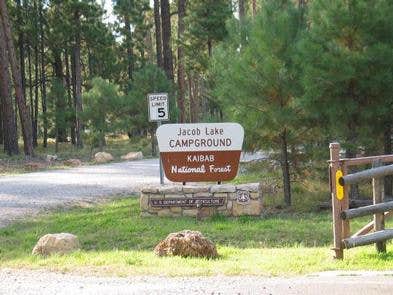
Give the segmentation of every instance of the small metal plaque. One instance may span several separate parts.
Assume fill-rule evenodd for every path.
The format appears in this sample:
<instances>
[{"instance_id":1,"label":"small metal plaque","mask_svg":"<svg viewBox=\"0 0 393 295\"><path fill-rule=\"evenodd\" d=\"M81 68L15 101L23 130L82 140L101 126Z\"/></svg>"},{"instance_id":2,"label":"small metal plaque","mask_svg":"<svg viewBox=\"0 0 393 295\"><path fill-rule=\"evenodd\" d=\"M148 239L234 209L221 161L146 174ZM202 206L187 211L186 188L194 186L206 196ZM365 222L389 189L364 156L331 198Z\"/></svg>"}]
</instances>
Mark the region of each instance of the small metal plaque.
<instances>
[{"instance_id":1,"label":"small metal plaque","mask_svg":"<svg viewBox=\"0 0 393 295\"><path fill-rule=\"evenodd\" d=\"M153 207L196 207L199 205L202 207L206 207L223 206L225 203L225 198L211 198L202 197L198 198L182 198L160 199L151 199L149 204Z\"/></svg>"},{"instance_id":2,"label":"small metal plaque","mask_svg":"<svg viewBox=\"0 0 393 295\"><path fill-rule=\"evenodd\" d=\"M237 190L236 200L238 204L240 204L244 205L249 204L250 200L250 193L248 191L244 191L240 190L238 192Z\"/></svg>"}]
</instances>

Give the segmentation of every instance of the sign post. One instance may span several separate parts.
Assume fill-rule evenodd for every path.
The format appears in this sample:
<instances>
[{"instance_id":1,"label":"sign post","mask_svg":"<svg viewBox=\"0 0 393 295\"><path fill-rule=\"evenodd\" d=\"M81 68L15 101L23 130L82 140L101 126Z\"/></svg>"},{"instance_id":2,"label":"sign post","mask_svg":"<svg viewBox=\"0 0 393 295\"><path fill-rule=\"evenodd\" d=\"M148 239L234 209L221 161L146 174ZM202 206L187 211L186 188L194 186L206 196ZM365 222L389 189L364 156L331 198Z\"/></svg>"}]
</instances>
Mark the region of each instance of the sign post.
<instances>
[{"instance_id":1,"label":"sign post","mask_svg":"<svg viewBox=\"0 0 393 295\"><path fill-rule=\"evenodd\" d=\"M161 121L169 121L169 108L168 93L154 93L148 94L149 116L149 122L157 122L157 130L161 125ZM162 165L161 153L159 153L159 160L160 180L160 184L163 185L164 183L164 175Z\"/></svg>"},{"instance_id":2,"label":"sign post","mask_svg":"<svg viewBox=\"0 0 393 295\"><path fill-rule=\"evenodd\" d=\"M160 179L160 184L163 185L164 183L164 176L162 164L161 154L159 152L159 163ZM162 125L161 122L162 121L157 121L157 129Z\"/></svg>"}]
</instances>

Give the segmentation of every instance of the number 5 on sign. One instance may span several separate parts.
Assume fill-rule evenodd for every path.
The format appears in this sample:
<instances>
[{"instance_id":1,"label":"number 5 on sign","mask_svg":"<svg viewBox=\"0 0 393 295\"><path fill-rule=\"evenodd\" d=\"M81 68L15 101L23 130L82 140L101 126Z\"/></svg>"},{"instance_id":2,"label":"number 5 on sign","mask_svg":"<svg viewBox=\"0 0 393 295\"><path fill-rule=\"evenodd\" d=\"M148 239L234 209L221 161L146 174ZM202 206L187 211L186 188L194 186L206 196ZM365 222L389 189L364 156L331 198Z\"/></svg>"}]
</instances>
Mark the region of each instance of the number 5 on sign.
<instances>
[{"instance_id":1,"label":"number 5 on sign","mask_svg":"<svg viewBox=\"0 0 393 295\"><path fill-rule=\"evenodd\" d=\"M339 179L344 176L341 170L337 170L336 173L336 196L339 201L343 200L344 196L344 186L343 186L339 183Z\"/></svg>"},{"instance_id":2,"label":"number 5 on sign","mask_svg":"<svg viewBox=\"0 0 393 295\"><path fill-rule=\"evenodd\" d=\"M153 93L148 95L149 117L149 121L154 122L165 121L169 120L168 98L168 94L166 93Z\"/></svg>"}]
</instances>

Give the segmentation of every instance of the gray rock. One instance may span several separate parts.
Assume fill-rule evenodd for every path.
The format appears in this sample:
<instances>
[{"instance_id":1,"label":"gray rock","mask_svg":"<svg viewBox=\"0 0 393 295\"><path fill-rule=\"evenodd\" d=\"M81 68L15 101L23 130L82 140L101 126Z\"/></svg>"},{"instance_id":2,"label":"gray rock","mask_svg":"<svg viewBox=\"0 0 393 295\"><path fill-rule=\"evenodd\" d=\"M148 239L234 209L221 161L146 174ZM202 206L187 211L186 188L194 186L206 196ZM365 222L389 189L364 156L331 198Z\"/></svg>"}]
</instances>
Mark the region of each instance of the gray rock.
<instances>
[{"instance_id":1,"label":"gray rock","mask_svg":"<svg viewBox=\"0 0 393 295\"><path fill-rule=\"evenodd\" d=\"M182 186L176 185L165 185L167 186L163 186L159 187L159 192L165 194L172 194L181 193L182 191Z\"/></svg>"},{"instance_id":2,"label":"gray rock","mask_svg":"<svg viewBox=\"0 0 393 295\"><path fill-rule=\"evenodd\" d=\"M154 194L159 192L159 186L153 185L148 185L150 186L146 186L142 187L141 192L144 193L154 193Z\"/></svg>"},{"instance_id":3,"label":"gray rock","mask_svg":"<svg viewBox=\"0 0 393 295\"><path fill-rule=\"evenodd\" d=\"M245 184L241 184L236 186L237 191L238 190L242 190L252 192L258 192L262 189L260 183L249 183Z\"/></svg>"},{"instance_id":4,"label":"gray rock","mask_svg":"<svg viewBox=\"0 0 393 295\"><path fill-rule=\"evenodd\" d=\"M206 185L202 185L196 186L187 185L182 187L184 193L194 193L205 192L209 192L210 186Z\"/></svg>"},{"instance_id":5,"label":"gray rock","mask_svg":"<svg viewBox=\"0 0 393 295\"><path fill-rule=\"evenodd\" d=\"M41 255L45 256L53 254L65 254L73 252L81 248L79 242L78 237L72 234L68 233L58 233L56 234L47 234L41 237L33 249L32 252L33 255Z\"/></svg>"},{"instance_id":6,"label":"gray rock","mask_svg":"<svg viewBox=\"0 0 393 295\"><path fill-rule=\"evenodd\" d=\"M228 184L225 184L221 185L215 185L211 186L210 191L212 193L231 193L236 191L236 187L233 185Z\"/></svg>"}]
</instances>

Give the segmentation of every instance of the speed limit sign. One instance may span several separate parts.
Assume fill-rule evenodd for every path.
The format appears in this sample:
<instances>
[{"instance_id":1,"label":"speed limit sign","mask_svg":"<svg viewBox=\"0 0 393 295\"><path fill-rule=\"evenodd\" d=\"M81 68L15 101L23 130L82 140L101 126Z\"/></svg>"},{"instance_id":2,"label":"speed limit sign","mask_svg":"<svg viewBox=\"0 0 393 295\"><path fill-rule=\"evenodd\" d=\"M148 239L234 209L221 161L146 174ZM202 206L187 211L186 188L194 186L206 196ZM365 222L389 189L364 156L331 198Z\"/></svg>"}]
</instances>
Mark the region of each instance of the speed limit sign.
<instances>
[{"instance_id":1,"label":"speed limit sign","mask_svg":"<svg viewBox=\"0 0 393 295\"><path fill-rule=\"evenodd\" d=\"M152 93L147 95L148 100L149 120L151 122L157 122L157 126L160 126L162 121L169 121L169 108L168 93ZM160 178L160 182L162 186L164 183L164 175L161 158L160 158L159 162Z\"/></svg>"},{"instance_id":2,"label":"speed limit sign","mask_svg":"<svg viewBox=\"0 0 393 295\"><path fill-rule=\"evenodd\" d=\"M151 93L153 94L148 94L149 116L149 121L154 122L162 121L166 121L169 120L168 99L168 94L166 93Z\"/></svg>"}]
</instances>

